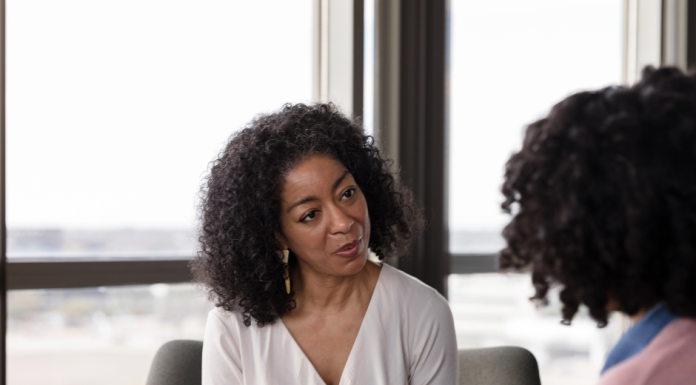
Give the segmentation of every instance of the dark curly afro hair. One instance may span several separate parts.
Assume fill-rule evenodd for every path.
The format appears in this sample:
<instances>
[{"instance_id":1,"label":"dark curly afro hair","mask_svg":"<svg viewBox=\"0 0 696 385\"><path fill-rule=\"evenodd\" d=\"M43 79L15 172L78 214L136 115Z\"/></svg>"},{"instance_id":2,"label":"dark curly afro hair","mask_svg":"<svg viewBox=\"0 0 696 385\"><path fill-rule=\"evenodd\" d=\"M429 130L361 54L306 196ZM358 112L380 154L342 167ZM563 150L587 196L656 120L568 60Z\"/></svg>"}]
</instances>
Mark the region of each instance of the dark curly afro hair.
<instances>
[{"instance_id":1,"label":"dark curly afro hair","mask_svg":"<svg viewBox=\"0 0 696 385\"><path fill-rule=\"evenodd\" d=\"M608 307L633 315L663 300L675 315L689 317L696 316L696 77L684 75L679 69L646 67L639 83L631 87L611 87L592 92L578 92L555 105L548 116L528 126L522 149L508 160L502 191L506 199L501 207L514 216L502 233L508 245L500 254L500 268L505 269L531 269L535 295L533 299L545 303L549 287L559 285L564 323L569 324L582 303L601 327L607 324Z\"/></svg>"},{"instance_id":2,"label":"dark curly afro hair","mask_svg":"<svg viewBox=\"0 0 696 385\"><path fill-rule=\"evenodd\" d=\"M212 162L210 172L201 191L202 199L199 210L199 234L200 250L191 265L195 280L205 286L216 305L228 311L240 311L248 327L254 319L259 326L270 324L294 307L294 292L286 293L283 277L283 266L277 252L282 248L275 235L282 234L280 222L280 190L285 177L295 164L307 156L317 154L329 155L341 162L349 170L364 193L370 216L371 233L368 246L380 258L401 256L406 252L411 240L421 232L424 224L422 210L409 190L397 181L390 169L391 161L382 156L374 144L371 136L366 135L359 124L348 119L331 104L288 105L275 113L258 116L243 129L234 135L216 160ZM290 268L296 268L296 257L291 253Z\"/></svg>"}]
</instances>

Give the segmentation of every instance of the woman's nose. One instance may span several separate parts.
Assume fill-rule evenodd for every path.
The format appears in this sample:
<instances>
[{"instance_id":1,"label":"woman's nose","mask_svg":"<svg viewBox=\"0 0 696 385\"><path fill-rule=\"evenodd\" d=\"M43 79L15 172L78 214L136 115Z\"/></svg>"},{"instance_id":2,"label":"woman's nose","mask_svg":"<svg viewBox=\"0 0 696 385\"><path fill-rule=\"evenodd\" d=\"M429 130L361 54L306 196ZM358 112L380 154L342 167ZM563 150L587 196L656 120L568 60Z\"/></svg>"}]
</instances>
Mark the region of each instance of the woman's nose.
<instances>
[{"instance_id":1,"label":"woman's nose","mask_svg":"<svg viewBox=\"0 0 696 385\"><path fill-rule=\"evenodd\" d=\"M352 217L350 216L339 207L334 205L329 211L329 219L330 217L329 229L331 234L349 233L354 221Z\"/></svg>"}]
</instances>

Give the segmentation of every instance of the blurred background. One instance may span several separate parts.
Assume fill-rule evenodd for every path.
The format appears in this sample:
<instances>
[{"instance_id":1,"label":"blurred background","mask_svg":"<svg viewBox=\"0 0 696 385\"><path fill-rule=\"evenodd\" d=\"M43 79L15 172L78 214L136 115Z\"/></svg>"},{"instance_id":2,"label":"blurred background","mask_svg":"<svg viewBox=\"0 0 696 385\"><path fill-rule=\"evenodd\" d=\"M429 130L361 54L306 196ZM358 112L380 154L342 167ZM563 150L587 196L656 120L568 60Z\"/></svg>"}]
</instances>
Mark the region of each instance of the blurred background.
<instances>
[{"instance_id":1,"label":"blurred background","mask_svg":"<svg viewBox=\"0 0 696 385\"><path fill-rule=\"evenodd\" d=\"M606 354L627 326L618 315L602 330L582 310L571 326L560 325L560 307L553 293L548 307L537 309L528 299L532 293L529 275L495 273L495 255L504 245L500 232L509 218L500 211L502 178L506 159L520 147L525 126L548 113L553 104L574 92L633 82L644 64L674 64L686 68L696 54L689 46L691 12L686 1L620 0L402 0L206 0L194 2L179 0L6 0L6 20L6 222L7 226L6 359L7 384L14 385L129 385L144 384L151 359L159 346L171 339L202 339L209 304L203 292L191 284L186 265L196 251L196 203L208 166L232 135L258 114L276 110L286 103L333 100L348 114L360 118L430 210L432 224L413 263L402 267L447 295L454 314L459 348L511 345L524 346L537 356L544 385L595 384ZM412 95L424 119L414 131L407 106ZM434 184L429 173L417 174L413 162L442 175ZM414 67L411 54L423 56L425 67ZM421 141L428 145L415 152L409 143ZM414 36L425 36L426 45L416 45Z\"/></svg>"}]
</instances>

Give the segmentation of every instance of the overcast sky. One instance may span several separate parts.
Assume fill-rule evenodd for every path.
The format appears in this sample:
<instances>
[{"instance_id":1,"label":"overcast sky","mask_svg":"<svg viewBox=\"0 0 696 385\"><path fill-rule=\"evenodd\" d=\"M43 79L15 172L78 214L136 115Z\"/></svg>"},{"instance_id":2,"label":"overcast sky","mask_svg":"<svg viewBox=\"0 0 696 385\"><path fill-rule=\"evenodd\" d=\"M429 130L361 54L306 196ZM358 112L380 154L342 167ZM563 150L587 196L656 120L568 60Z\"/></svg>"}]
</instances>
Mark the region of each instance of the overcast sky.
<instances>
[{"instance_id":1,"label":"overcast sky","mask_svg":"<svg viewBox=\"0 0 696 385\"><path fill-rule=\"evenodd\" d=\"M277 109L285 102L310 101L312 76L312 0L197 1L161 0L11 0L7 5L7 227L112 228L185 228L193 225L196 194L206 168L232 133L258 113Z\"/></svg>"},{"instance_id":2,"label":"overcast sky","mask_svg":"<svg viewBox=\"0 0 696 385\"><path fill-rule=\"evenodd\" d=\"M501 213L500 206L503 200L500 188L503 180L504 164L513 151L520 148L524 126L545 115L552 105L570 94L581 90L594 89L621 82L622 32L622 0L451 0L450 124L450 162L449 197L450 229L455 230L500 230L510 217Z\"/></svg>"},{"instance_id":3,"label":"overcast sky","mask_svg":"<svg viewBox=\"0 0 696 385\"><path fill-rule=\"evenodd\" d=\"M82 229L137 228L187 228L193 226L196 195L207 166L231 135L258 113L275 110L285 102L310 102L312 81L312 0L203 0L195 2L174 0L12 0L7 3L7 220L9 228L46 227ZM621 0L451 0L450 33L450 227L455 230L497 230L509 219L500 214L503 163L520 144L523 126L544 115L554 103L573 92L621 82ZM373 47L367 30L367 50Z\"/></svg>"}]
</instances>

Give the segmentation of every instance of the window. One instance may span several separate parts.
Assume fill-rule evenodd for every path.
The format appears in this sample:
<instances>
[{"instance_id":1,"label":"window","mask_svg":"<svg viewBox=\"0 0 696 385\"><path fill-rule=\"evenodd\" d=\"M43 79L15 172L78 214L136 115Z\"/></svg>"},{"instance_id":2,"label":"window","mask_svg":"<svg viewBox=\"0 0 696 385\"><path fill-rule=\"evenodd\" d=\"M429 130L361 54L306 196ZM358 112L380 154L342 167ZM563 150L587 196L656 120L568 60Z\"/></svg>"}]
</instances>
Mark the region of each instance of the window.
<instances>
[{"instance_id":1,"label":"window","mask_svg":"<svg viewBox=\"0 0 696 385\"><path fill-rule=\"evenodd\" d=\"M209 305L192 284L162 284L189 280L185 262L195 254L195 204L204 173L230 136L260 112L276 110L287 102L310 102L312 97L313 57L313 0L208 1L200 3L162 0L84 1L15 0L7 2L6 79L7 238L10 288L34 288L8 291L7 382L13 385L56 383L121 385L144 383L153 353L166 340L177 338L201 339ZM99 278L114 262L124 269L118 284L141 280L151 284L132 286L106 286L116 281ZM160 281L174 261L179 274Z\"/></svg>"},{"instance_id":2,"label":"window","mask_svg":"<svg viewBox=\"0 0 696 385\"><path fill-rule=\"evenodd\" d=\"M450 253L454 254L453 271L457 272L457 262L480 256L490 257L490 272L493 268L492 258L505 244L499 233L510 217L501 213L502 196L500 192L506 160L521 144L524 126L545 115L554 104L571 93L587 89L594 89L622 82L622 0L550 0L506 1L451 0L450 11L449 198ZM569 327L560 325L560 305L553 301L548 308L537 309L527 300L533 293L528 274L454 274L449 277L448 293L454 316L460 348L512 345L522 346L536 354L544 384L596 384L605 355L621 334L621 318L613 319L607 328L599 329L583 310Z\"/></svg>"},{"instance_id":3,"label":"window","mask_svg":"<svg viewBox=\"0 0 696 385\"><path fill-rule=\"evenodd\" d=\"M195 251L193 232L198 188L209 161L214 159L230 135L260 112L276 110L285 102L310 102L312 87L312 0L283 1L207 2L192 6L191 2L154 0L89 2L74 0L65 1L25 0L7 2L7 217L9 258L190 257Z\"/></svg>"},{"instance_id":4,"label":"window","mask_svg":"<svg viewBox=\"0 0 696 385\"><path fill-rule=\"evenodd\" d=\"M622 0L596 0L590 1L570 0L561 2L552 0L507 1L452 0L450 18L450 102L449 113L450 147L449 201L450 251L457 254L495 253L503 245L499 235L508 218L501 211L502 195L500 191L505 162L521 144L524 126L548 113L554 103L574 92L622 83Z\"/></svg>"},{"instance_id":5,"label":"window","mask_svg":"<svg viewBox=\"0 0 696 385\"><path fill-rule=\"evenodd\" d=\"M480 273L476 274L454 274L449 276L449 301L454 319L459 349L480 348L498 346L521 346L532 352L538 362L542 383L546 385L572 384L576 385L595 384L608 353L621 335L624 327L624 319L618 314L613 314L607 327L599 330L583 308L573 321L571 327L560 323L561 305L557 299L558 291L552 291L549 295L550 305L543 308L537 308L528 300L533 294L529 276L525 274Z\"/></svg>"},{"instance_id":6,"label":"window","mask_svg":"<svg viewBox=\"0 0 696 385\"><path fill-rule=\"evenodd\" d=\"M11 291L8 296L7 364L8 368L7 383L12 385L61 384L85 385L90 384L117 385L145 383L152 358L162 344L173 339L202 339L207 315L212 306L192 284L156 284L152 285L91 288Z\"/></svg>"}]
</instances>

